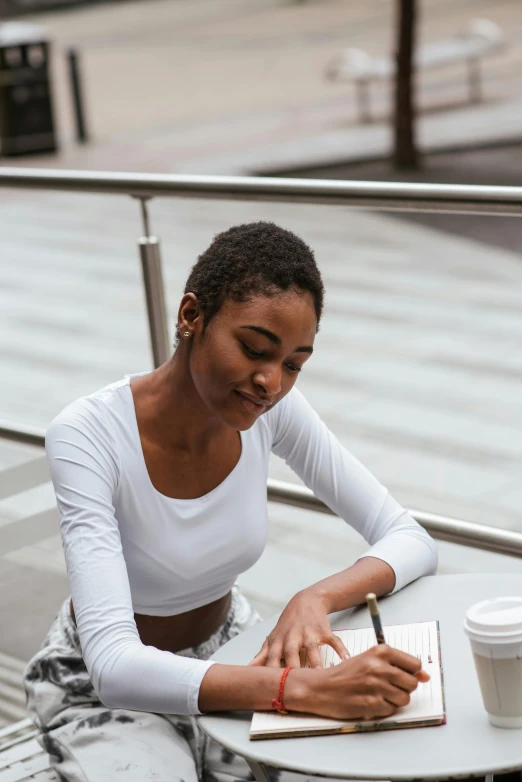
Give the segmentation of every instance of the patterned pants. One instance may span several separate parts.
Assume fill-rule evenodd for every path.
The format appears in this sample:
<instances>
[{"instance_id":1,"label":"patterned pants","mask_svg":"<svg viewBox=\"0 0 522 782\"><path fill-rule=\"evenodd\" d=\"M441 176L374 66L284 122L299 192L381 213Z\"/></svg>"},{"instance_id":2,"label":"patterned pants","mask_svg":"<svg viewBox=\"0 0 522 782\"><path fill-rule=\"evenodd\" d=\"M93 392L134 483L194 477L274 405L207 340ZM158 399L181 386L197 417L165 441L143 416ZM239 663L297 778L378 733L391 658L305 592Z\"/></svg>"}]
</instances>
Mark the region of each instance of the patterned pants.
<instances>
[{"instance_id":1,"label":"patterned pants","mask_svg":"<svg viewBox=\"0 0 522 782\"><path fill-rule=\"evenodd\" d=\"M39 742L49 754L59 778L67 782L144 782L149 779L158 782L241 782L254 779L247 763L210 739L200 730L194 717L158 714L121 709L107 709L96 696L82 656L77 629L71 617L68 598L63 604L39 651L27 665L24 678L29 713L40 731ZM184 656L206 660L224 643L260 621L259 615L235 585L233 589L230 611L225 623L206 642L178 653ZM267 768L272 782L304 782L311 777Z\"/></svg>"}]
</instances>

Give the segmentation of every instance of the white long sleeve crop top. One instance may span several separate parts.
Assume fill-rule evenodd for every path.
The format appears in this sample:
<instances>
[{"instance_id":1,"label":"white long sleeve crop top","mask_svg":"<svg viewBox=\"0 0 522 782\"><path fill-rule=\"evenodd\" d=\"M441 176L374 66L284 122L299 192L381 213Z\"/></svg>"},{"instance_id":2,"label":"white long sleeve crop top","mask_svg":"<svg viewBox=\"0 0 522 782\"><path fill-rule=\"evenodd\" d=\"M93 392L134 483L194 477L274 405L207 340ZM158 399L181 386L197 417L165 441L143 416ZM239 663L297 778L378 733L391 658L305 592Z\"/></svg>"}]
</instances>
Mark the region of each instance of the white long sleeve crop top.
<instances>
[{"instance_id":1,"label":"white long sleeve crop top","mask_svg":"<svg viewBox=\"0 0 522 782\"><path fill-rule=\"evenodd\" d=\"M46 435L46 449L57 499L64 552L83 656L96 693L106 706L162 713L198 714L199 685L213 662L187 658L141 643L133 613L163 616L178 614L217 600L229 592L239 574L252 566L262 554L267 538L267 507L266 488L270 450L282 457L312 491L365 538L371 546L364 556L378 557L393 568L396 578L395 591L416 578L436 571L437 557L434 542L380 484L337 440L296 388L240 435L242 448L239 461L224 481L209 493L196 499L172 499L156 491L149 478L141 446L129 376L69 405L52 422Z\"/></svg>"}]
</instances>

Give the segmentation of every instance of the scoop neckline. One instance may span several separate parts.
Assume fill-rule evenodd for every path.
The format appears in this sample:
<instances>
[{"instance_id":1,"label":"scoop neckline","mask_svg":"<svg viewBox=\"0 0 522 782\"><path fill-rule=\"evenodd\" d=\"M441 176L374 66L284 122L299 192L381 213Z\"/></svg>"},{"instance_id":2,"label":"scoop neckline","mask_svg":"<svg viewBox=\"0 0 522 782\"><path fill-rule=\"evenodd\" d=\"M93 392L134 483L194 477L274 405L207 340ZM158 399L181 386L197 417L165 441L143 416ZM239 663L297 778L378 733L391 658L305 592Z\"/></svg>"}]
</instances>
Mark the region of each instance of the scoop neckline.
<instances>
[{"instance_id":1,"label":"scoop neckline","mask_svg":"<svg viewBox=\"0 0 522 782\"><path fill-rule=\"evenodd\" d=\"M146 477L147 482L154 493L163 500L173 503L184 504L206 501L221 490L231 480L242 464L244 457L246 438L243 437L243 432L238 431L240 439L241 450L239 458L235 465L228 475L215 487L209 492L198 497L192 498L177 498L166 495L159 491L154 485L151 479L146 463L141 442L134 399L130 383L132 379L148 374L150 370L143 372L124 375L125 387L130 398L129 400L132 410L133 433L141 465Z\"/></svg>"}]
</instances>

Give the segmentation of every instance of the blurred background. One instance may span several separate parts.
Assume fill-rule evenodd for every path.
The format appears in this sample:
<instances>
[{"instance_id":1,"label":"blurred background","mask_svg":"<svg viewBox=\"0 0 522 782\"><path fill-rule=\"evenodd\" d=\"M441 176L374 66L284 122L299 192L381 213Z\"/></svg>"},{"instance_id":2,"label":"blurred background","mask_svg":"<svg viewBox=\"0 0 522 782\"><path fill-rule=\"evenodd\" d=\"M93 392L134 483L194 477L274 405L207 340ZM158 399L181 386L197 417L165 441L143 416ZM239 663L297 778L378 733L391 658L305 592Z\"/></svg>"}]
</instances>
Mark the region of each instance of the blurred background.
<instances>
[{"instance_id":1,"label":"blurred background","mask_svg":"<svg viewBox=\"0 0 522 782\"><path fill-rule=\"evenodd\" d=\"M522 185L522 6L519 0L118 0L111 2L0 0L0 167L11 166L162 173L278 176L365 180L510 185ZM160 238L171 335L184 282L192 264L218 231L247 220L270 219L300 234L314 249L326 283L326 312L313 357L298 383L338 438L408 507L522 532L522 224L517 217L375 212L344 207L158 198L149 203L152 231ZM67 403L123 376L152 366L137 241L142 232L139 204L129 197L0 188L0 419L15 425L44 428ZM24 714L18 672L37 647L68 588L58 535L0 557L0 723ZM339 519L270 503L270 540L262 559L239 581L265 617L279 609L298 589L350 564L366 545ZM521 572L520 560L440 542L440 572ZM17 519L54 503L50 485L0 501L0 523ZM22 464L40 451L0 439L0 469ZM298 482L283 464L273 459L271 477Z\"/></svg>"}]
</instances>

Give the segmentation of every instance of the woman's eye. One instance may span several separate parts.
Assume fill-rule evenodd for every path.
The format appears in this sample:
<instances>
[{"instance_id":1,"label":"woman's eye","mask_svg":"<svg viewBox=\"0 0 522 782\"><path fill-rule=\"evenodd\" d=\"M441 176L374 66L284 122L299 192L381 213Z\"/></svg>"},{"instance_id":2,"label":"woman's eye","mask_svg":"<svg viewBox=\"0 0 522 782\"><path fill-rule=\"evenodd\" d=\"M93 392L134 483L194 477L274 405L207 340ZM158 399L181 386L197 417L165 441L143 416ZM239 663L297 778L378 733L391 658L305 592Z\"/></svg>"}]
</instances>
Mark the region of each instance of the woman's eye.
<instances>
[{"instance_id":1,"label":"woman's eye","mask_svg":"<svg viewBox=\"0 0 522 782\"><path fill-rule=\"evenodd\" d=\"M254 358L258 358L262 357L263 353L254 350L244 343L241 344L248 355Z\"/></svg>"},{"instance_id":2,"label":"woman's eye","mask_svg":"<svg viewBox=\"0 0 522 782\"><path fill-rule=\"evenodd\" d=\"M250 347L245 343L241 343L243 349L248 356L255 359L262 358L265 354L262 352L256 351ZM293 373L297 373L301 371L301 367L296 366L292 364L285 364L287 369Z\"/></svg>"}]
</instances>

